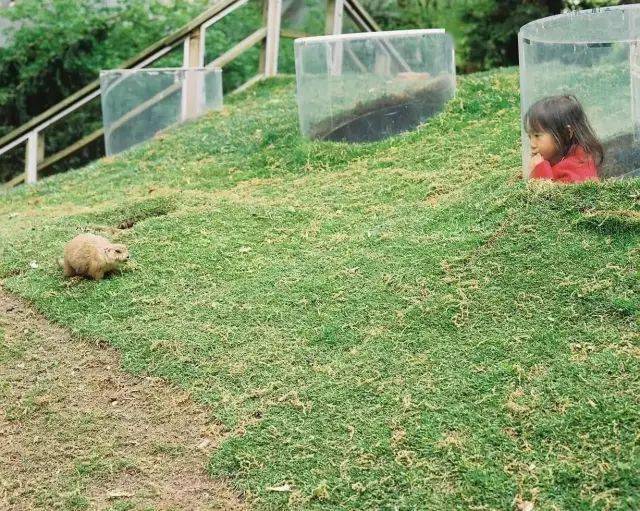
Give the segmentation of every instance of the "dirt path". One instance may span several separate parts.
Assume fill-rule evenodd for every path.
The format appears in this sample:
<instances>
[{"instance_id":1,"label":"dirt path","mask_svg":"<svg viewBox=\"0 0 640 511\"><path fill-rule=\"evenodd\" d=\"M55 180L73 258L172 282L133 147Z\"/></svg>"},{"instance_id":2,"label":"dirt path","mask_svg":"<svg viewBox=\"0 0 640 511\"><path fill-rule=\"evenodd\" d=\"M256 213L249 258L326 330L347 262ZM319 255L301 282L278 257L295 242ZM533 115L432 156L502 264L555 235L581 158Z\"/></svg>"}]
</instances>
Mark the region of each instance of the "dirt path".
<instances>
[{"instance_id":1,"label":"dirt path","mask_svg":"<svg viewBox=\"0 0 640 511\"><path fill-rule=\"evenodd\" d=\"M62 509L67 510L174 510L245 509L242 499L224 482L210 479L204 471L208 456L222 438L220 430L204 409L195 405L186 394L157 379L135 377L121 372L118 353L111 348L87 344L72 337L63 329L48 322L24 303L0 290L0 510Z\"/></svg>"}]
</instances>

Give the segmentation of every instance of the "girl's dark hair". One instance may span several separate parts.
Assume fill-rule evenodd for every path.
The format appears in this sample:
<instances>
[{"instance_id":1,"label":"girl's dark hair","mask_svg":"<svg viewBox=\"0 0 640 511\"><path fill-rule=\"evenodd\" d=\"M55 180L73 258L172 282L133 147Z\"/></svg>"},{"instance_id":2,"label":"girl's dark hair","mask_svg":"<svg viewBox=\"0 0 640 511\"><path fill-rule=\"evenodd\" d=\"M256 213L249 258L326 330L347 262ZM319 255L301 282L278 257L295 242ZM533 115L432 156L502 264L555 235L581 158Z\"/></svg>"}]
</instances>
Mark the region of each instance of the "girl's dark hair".
<instances>
[{"instance_id":1,"label":"girl's dark hair","mask_svg":"<svg viewBox=\"0 0 640 511\"><path fill-rule=\"evenodd\" d=\"M604 151L578 99L572 95L560 95L543 98L532 105L524 117L524 125L527 132L548 132L553 136L563 158L566 156L574 146L578 145L594 159L596 166L601 165L604 159Z\"/></svg>"}]
</instances>

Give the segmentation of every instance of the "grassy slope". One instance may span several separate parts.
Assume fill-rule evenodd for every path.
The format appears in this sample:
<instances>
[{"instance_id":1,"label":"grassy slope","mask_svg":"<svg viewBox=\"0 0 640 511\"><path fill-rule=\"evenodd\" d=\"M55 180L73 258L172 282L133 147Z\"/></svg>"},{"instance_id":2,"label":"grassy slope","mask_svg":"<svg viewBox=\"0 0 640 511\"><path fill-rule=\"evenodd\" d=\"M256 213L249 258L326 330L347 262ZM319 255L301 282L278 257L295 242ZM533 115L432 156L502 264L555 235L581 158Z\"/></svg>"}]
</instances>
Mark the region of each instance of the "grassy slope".
<instances>
[{"instance_id":1,"label":"grassy slope","mask_svg":"<svg viewBox=\"0 0 640 511\"><path fill-rule=\"evenodd\" d=\"M125 155L0 197L0 273L7 288L32 300L47 316L88 337L105 338L122 350L128 369L163 376L184 385L236 433L211 461L211 473L233 474L258 508L278 508L284 504L319 509L511 509L515 498L534 499L541 509L625 509L640 506L639 405L638 283L640 186L637 182L529 187L519 180L518 79L512 70L462 78L459 94L446 113L414 133L373 145L351 146L309 142L299 139L291 79L273 81L233 101L221 118L216 114ZM141 221L114 236L129 245L136 262L128 272L103 282L66 283L53 263L64 242L80 229L107 230L130 217ZM291 484L291 492L268 491L268 487Z\"/></svg>"}]
</instances>

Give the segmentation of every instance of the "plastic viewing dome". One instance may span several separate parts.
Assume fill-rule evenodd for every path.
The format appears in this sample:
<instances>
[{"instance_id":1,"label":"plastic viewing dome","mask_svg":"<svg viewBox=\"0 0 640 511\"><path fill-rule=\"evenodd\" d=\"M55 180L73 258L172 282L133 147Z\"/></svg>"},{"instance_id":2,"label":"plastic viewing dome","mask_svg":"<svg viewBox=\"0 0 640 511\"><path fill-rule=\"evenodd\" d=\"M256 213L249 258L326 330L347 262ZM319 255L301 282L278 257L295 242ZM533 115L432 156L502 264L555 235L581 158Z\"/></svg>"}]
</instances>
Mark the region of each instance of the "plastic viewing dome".
<instances>
[{"instance_id":1,"label":"plastic viewing dome","mask_svg":"<svg viewBox=\"0 0 640 511\"><path fill-rule=\"evenodd\" d=\"M110 156L121 152L150 138L160 131L175 124L192 119L209 111L222 109L223 96L222 81L222 70L218 68L146 68L102 71L100 75L102 108L106 154Z\"/></svg>"},{"instance_id":2,"label":"plastic viewing dome","mask_svg":"<svg viewBox=\"0 0 640 511\"><path fill-rule=\"evenodd\" d=\"M604 150L604 160L598 169L601 177L632 177L640 175L640 5L628 5L567 13L538 20L521 27L519 34L520 78L521 88L523 174L529 176L530 146L524 123L525 115L536 101L546 97L568 94L574 95L580 103Z\"/></svg>"},{"instance_id":3,"label":"plastic viewing dome","mask_svg":"<svg viewBox=\"0 0 640 511\"><path fill-rule=\"evenodd\" d=\"M296 39L295 44L297 95L301 132L309 138L336 141L359 142L375 141L413 128L444 109L445 103L455 95L455 64L452 38L439 29L347 34Z\"/></svg>"}]
</instances>

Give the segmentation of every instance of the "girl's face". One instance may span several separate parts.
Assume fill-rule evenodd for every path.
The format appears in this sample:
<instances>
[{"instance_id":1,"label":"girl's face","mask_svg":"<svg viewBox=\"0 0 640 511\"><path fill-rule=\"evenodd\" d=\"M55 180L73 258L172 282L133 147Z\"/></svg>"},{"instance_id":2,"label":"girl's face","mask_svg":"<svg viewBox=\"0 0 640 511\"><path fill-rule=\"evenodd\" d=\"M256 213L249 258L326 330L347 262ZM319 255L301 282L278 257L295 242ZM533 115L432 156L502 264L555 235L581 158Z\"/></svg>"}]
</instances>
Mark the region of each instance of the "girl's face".
<instances>
[{"instance_id":1,"label":"girl's face","mask_svg":"<svg viewBox=\"0 0 640 511\"><path fill-rule=\"evenodd\" d=\"M557 145L554 138L550 133L541 131L534 131L529 133L530 146L532 154L539 154L544 159L548 161L553 161L557 156L559 152Z\"/></svg>"}]
</instances>

